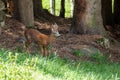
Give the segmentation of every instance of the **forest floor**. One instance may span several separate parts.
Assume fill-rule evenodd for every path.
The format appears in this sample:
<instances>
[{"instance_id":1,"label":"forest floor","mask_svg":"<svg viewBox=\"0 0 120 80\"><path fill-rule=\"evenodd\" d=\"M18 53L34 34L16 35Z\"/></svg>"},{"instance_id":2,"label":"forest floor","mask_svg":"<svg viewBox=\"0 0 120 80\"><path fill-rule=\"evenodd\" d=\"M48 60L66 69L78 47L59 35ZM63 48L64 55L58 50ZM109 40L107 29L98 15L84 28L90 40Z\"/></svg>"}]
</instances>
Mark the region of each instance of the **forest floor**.
<instances>
[{"instance_id":1,"label":"forest floor","mask_svg":"<svg viewBox=\"0 0 120 80\"><path fill-rule=\"evenodd\" d=\"M110 60L115 61L120 61L120 46L108 48L103 47L105 46L100 46L97 42L96 44L96 39L100 38L102 36L98 35L84 35L70 34L69 31L70 27L71 23L70 25L70 20L64 21L65 20L61 20L61 23L57 23L59 27L59 31L61 35L61 36L57 38L55 42L53 42L52 46L54 46L54 51L57 51L57 53L60 57L64 57L69 58L73 60L79 60L77 59L85 60L89 60L89 57L86 56L82 57L83 58L77 56L73 54L75 50L79 50L85 48L89 48L93 47L99 49L102 53L109 54L109 56ZM2 32L0 36L0 48L11 49L16 50L14 49L20 48L24 51L25 51L24 44L24 36L25 26L23 24L16 20L12 19L8 19L7 18L5 27L2 28ZM49 28L51 24L52 23L46 22L38 21L40 22L36 22L38 28L39 27L40 29L45 28ZM59 20L58 22L60 22Z\"/></svg>"}]
</instances>

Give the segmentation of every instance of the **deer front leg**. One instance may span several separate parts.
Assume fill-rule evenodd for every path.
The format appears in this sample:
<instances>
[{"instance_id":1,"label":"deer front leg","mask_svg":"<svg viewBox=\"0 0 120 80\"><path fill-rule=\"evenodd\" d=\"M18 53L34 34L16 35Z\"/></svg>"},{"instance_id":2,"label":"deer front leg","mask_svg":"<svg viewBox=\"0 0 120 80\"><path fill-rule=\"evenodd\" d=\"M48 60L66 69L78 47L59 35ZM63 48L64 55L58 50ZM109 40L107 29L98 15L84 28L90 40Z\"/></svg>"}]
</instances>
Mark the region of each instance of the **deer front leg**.
<instances>
[{"instance_id":1,"label":"deer front leg","mask_svg":"<svg viewBox=\"0 0 120 80\"><path fill-rule=\"evenodd\" d=\"M44 58L45 54L44 51L44 47L42 46L40 46L41 52Z\"/></svg>"},{"instance_id":2,"label":"deer front leg","mask_svg":"<svg viewBox=\"0 0 120 80\"><path fill-rule=\"evenodd\" d=\"M44 51L46 57L48 55L47 48L48 47L44 46Z\"/></svg>"}]
</instances>

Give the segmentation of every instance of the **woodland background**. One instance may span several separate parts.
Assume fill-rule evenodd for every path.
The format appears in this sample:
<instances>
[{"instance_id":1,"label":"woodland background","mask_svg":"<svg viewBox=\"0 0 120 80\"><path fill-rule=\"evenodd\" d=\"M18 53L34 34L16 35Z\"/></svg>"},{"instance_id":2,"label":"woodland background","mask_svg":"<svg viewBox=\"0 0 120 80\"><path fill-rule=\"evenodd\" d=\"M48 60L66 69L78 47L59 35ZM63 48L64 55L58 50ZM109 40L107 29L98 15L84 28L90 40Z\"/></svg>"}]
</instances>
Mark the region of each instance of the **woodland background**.
<instances>
[{"instance_id":1,"label":"woodland background","mask_svg":"<svg viewBox=\"0 0 120 80\"><path fill-rule=\"evenodd\" d=\"M14 4L14 10L9 12L9 8L6 12L7 16L5 20L5 26L1 29L0 42L0 79L10 80L9 79L15 80L19 80L23 79L24 80L106 80L120 80L120 62L119 64L120 58L120 31L120 1L118 0L55 0L56 3L51 5L56 7L54 8L50 8L50 1L55 1L53 0L11 0ZM27 53L24 47L24 32L26 28L32 27L49 36L49 30L50 26L55 23L59 26L59 31L61 35L56 41L52 43L52 52L50 56L46 57L42 57L39 49L35 45L31 46L31 54ZM75 5L71 2L74 1ZM0 0L4 2L6 0ZM70 13L73 12L73 14ZM65 11L65 16L64 14Z\"/></svg>"}]
</instances>

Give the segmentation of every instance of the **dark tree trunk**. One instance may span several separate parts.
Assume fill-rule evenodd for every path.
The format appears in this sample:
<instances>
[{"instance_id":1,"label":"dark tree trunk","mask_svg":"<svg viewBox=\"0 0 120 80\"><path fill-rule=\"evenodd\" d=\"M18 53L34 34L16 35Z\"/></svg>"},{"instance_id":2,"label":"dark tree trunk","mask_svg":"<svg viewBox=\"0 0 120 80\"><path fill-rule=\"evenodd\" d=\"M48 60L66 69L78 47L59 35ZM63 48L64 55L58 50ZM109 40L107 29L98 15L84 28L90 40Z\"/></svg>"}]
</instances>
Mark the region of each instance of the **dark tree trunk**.
<instances>
[{"instance_id":1,"label":"dark tree trunk","mask_svg":"<svg viewBox=\"0 0 120 80\"><path fill-rule=\"evenodd\" d=\"M114 18L115 24L119 24L120 26L120 0L114 0Z\"/></svg>"},{"instance_id":2,"label":"dark tree trunk","mask_svg":"<svg viewBox=\"0 0 120 80\"><path fill-rule=\"evenodd\" d=\"M114 24L113 20L112 7L112 0L102 0L102 10L103 24L106 25L111 25L112 26Z\"/></svg>"},{"instance_id":3,"label":"dark tree trunk","mask_svg":"<svg viewBox=\"0 0 120 80\"><path fill-rule=\"evenodd\" d=\"M27 26L33 26L34 24L34 20L33 7L33 1L31 0L18 0L19 5L18 3L18 5L20 17L21 22L22 22Z\"/></svg>"},{"instance_id":4,"label":"dark tree trunk","mask_svg":"<svg viewBox=\"0 0 120 80\"><path fill-rule=\"evenodd\" d=\"M71 27L71 31L70 32L74 33L87 34L85 33L90 34L100 34L104 35L105 34L105 30L103 26L103 23L101 13L101 0L75 0L75 5L74 10L73 19Z\"/></svg>"},{"instance_id":5,"label":"dark tree trunk","mask_svg":"<svg viewBox=\"0 0 120 80\"><path fill-rule=\"evenodd\" d=\"M43 11L44 13L42 5L42 0L33 0L34 13L34 16L37 17L42 16Z\"/></svg>"},{"instance_id":6,"label":"dark tree trunk","mask_svg":"<svg viewBox=\"0 0 120 80\"><path fill-rule=\"evenodd\" d=\"M61 0L61 4L60 15L59 14L60 17L65 18L65 0Z\"/></svg>"},{"instance_id":7,"label":"dark tree trunk","mask_svg":"<svg viewBox=\"0 0 120 80\"><path fill-rule=\"evenodd\" d=\"M42 5L42 0L32 0L33 4L33 8L34 12L33 10L34 14L34 17L44 16L43 15L42 13L44 12ZM21 3L21 1L17 0L13 0L15 8L13 9L15 9L14 12L14 18L18 19L19 21L20 17L20 10L18 10L22 8L21 7L22 7L26 8L24 6L27 6L28 4L27 2L25 5L21 4L20 5L24 5L20 7L19 8L19 1Z\"/></svg>"},{"instance_id":8,"label":"dark tree trunk","mask_svg":"<svg viewBox=\"0 0 120 80\"><path fill-rule=\"evenodd\" d=\"M34 8L34 14L35 18L42 19L40 20L47 21L53 21L55 20L51 17L54 17L52 14L51 15L47 9L43 9L42 4L42 0L33 0Z\"/></svg>"},{"instance_id":9,"label":"dark tree trunk","mask_svg":"<svg viewBox=\"0 0 120 80\"><path fill-rule=\"evenodd\" d=\"M20 20L20 17L19 8L18 4L19 6L18 1L19 0L13 0L13 3L15 7L14 8L14 12L13 17L18 20Z\"/></svg>"}]
</instances>

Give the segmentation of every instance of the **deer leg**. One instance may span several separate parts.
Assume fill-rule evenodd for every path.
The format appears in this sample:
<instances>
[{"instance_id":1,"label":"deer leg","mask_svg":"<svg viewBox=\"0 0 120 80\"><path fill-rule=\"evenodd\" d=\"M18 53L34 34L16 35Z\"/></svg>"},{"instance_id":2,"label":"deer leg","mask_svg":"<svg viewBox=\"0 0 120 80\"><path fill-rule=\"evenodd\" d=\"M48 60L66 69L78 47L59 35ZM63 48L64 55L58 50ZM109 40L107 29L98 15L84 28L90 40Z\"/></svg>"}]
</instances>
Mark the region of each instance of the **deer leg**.
<instances>
[{"instance_id":1,"label":"deer leg","mask_svg":"<svg viewBox=\"0 0 120 80\"><path fill-rule=\"evenodd\" d=\"M31 42L30 41L26 41L25 44L26 49L29 54L29 46Z\"/></svg>"},{"instance_id":2,"label":"deer leg","mask_svg":"<svg viewBox=\"0 0 120 80\"><path fill-rule=\"evenodd\" d=\"M49 55L48 54L47 51L46 46L44 46L45 56Z\"/></svg>"},{"instance_id":3,"label":"deer leg","mask_svg":"<svg viewBox=\"0 0 120 80\"><path fill-rule=\"evenodd\" d=\"M42 46L43 52L42 51L43 56L47 56L47 51L46 46Z\"/></svg>"}]
</instances>

